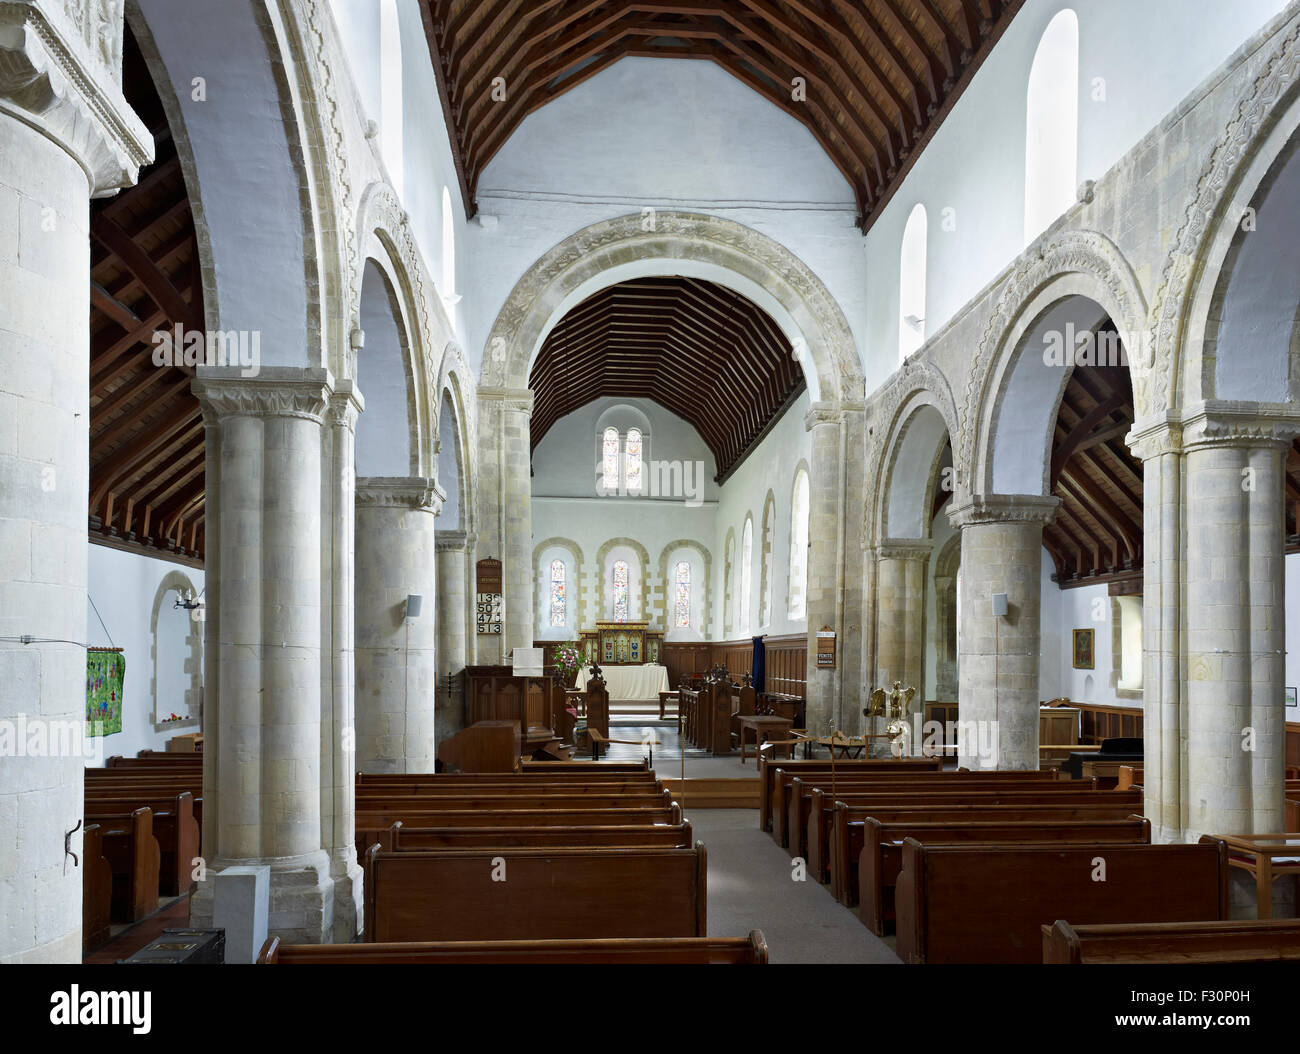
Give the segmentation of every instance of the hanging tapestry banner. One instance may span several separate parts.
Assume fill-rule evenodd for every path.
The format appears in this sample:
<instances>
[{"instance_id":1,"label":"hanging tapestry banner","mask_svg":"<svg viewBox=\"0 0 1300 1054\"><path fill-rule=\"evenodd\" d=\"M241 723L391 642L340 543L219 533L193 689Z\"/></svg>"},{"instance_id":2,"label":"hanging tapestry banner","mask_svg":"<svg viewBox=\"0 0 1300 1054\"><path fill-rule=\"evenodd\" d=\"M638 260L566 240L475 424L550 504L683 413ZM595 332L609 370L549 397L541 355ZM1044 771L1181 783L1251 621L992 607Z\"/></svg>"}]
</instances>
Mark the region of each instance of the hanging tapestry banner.
<instances>
[{"instance_id":1,"label":"hanging tapestry banner","mask_svg":"<svg viewBox=\"0 0 1300 1054\"><path fill-rule=\"evenodd\" d=\"M122 706L125 660L121 649L89 648L87 653L86 700L86 735L90 737L114 734L122 731Z\"/></svg>"}]
</instances>

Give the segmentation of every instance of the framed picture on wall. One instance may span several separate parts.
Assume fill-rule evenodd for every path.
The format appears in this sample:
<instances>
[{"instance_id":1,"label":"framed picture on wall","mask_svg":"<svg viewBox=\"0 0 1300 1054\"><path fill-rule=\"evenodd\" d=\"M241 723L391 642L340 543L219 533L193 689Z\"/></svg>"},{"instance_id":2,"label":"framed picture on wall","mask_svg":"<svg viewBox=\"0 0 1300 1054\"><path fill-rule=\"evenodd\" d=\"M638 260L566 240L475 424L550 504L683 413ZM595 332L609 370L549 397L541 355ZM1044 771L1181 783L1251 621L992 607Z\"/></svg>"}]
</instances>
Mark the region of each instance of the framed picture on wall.
<instances>
[{"instance_id":1,"label":"framed picture on wall","mask_svg":"<svg viewBox=\"0 0 1300 1054\"><path fill-rule=\"evenodd\" d=\"M1298 699L1297 690L1295 687L1287 687L1285 690L1285 703L1287 711L1300 710L1300 699ZM1288 718L1293 718L1294 715L1288 715Z\"/></svg>"},{"instance_id":2,"label":"framed picture on wall","mask_svg":"<svg viewBox=\"0 0 1300 1054\"><path fill-rule=\"evenodd\" d=\"M1095 665L1094 640L1094 629L1073 629L1073 668L1091 670Z\"/></svg>"}]
</instances>

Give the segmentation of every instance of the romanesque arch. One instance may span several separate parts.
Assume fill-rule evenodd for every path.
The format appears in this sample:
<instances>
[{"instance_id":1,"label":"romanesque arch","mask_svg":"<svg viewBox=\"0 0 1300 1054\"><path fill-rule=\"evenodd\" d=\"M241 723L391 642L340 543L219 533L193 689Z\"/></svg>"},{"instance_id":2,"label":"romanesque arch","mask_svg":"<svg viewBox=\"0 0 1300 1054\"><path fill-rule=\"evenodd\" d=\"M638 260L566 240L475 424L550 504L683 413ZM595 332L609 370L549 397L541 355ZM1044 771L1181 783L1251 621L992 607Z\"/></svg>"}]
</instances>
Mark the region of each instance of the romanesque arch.
<instances>
[{"instance_id":1,"label":"romanesque arch","mask_svg":"<svg viewBox=\"0 0 1300 1054\"><path fill-rule=\"evenodd\" d=\"M1061 231L1045 245L1035 245L1022 257L988 321L966 384L958 450L958 493L981 495L997 493L1047 493L1050 429L1073 364L1067 364L1059 376L1030 361L1033 339L1049 328L1093 328L1106 316L1114 323L1128 356L1139 418L1151 368L1141 357L1146 301L1129 264L1111 240L1093 230ZM1013 405L1016 416L1003 411Z\"/></svg>"},{"instance_id":2,"label":"romanesque arch","mask_svg":"<svg viewBox=\"0 0 1300 1054\"><path fill-rule=\"evenodd\" d=\"M1153 415L1209 397L1204 385L1205 365L1202 360L1207 325L1219 279L1235 240L1242 231L1243 212L1300 124L1300 22L1293 22L1267 59L1202 168L1175 243L1166 260L1149 319L1150 359L1155 363L1145 407Z\"/></svg>"}]
</instances>

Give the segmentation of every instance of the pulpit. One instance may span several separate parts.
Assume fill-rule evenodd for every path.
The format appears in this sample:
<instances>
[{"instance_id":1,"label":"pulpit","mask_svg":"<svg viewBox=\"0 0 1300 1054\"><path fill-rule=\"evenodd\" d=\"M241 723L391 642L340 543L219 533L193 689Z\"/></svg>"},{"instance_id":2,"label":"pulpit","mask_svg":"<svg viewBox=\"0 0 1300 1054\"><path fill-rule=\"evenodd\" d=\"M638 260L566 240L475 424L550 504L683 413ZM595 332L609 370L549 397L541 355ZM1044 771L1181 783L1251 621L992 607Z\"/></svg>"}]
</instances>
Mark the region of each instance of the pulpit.
<instances>
[{"instance_id":1,"label":"pulpit","mask_svg":"<svg viewBox=\"0 0 1300 1054\"><path fill-rule=\"evenodd\" d=\"M523 752L528 753L553 739L549 677L543 676L517 676L509 666L474 666L466 668L466 726L488 721L517 721L521 730Z\"/></svg>"}]
</instances>

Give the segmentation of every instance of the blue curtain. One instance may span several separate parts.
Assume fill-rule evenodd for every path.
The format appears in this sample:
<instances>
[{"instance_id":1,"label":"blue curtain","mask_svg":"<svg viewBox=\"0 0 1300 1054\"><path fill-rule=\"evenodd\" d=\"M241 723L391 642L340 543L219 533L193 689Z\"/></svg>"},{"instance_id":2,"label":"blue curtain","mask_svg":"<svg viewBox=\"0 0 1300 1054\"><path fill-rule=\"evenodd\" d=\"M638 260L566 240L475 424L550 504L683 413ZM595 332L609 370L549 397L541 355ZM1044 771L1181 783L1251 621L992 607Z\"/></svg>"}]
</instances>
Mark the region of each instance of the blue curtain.
<instances>
[{"instance_id":1,"label":"blue curtain","mask_svg":"<svg viewBox=\"0 0 1300 1054\"><path fill-rule=\"evenodd\" d=\"M756 635L753 639L753 654L751 672L752 683L756 692L765 692L765 651L764 638Z\"/></svg>"}]
</instances>

